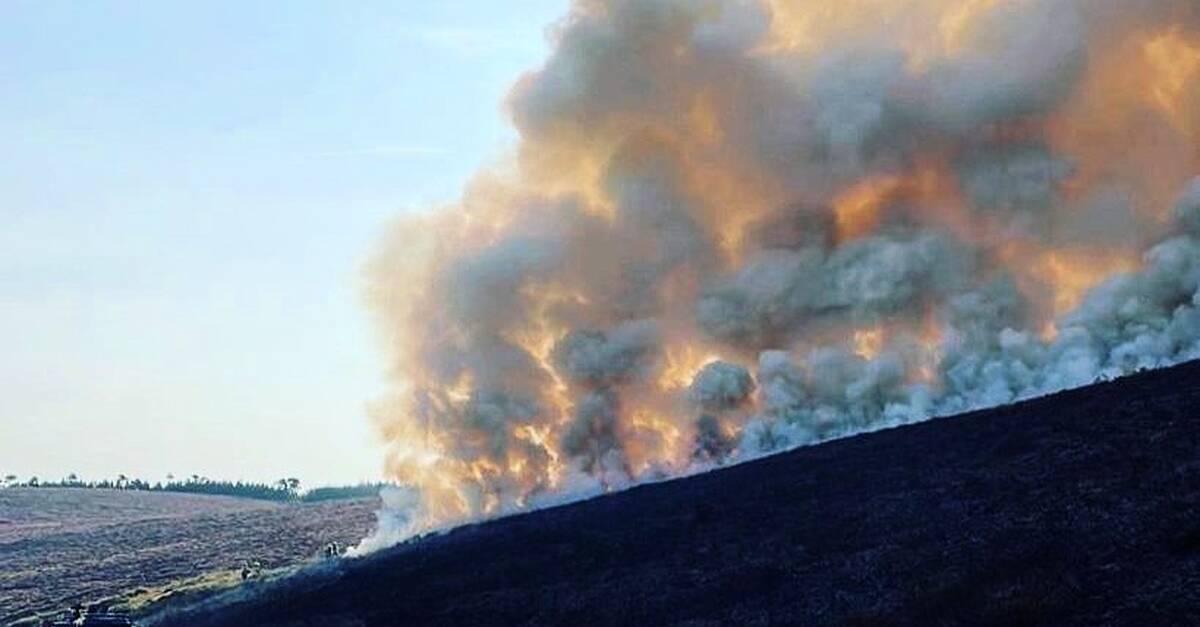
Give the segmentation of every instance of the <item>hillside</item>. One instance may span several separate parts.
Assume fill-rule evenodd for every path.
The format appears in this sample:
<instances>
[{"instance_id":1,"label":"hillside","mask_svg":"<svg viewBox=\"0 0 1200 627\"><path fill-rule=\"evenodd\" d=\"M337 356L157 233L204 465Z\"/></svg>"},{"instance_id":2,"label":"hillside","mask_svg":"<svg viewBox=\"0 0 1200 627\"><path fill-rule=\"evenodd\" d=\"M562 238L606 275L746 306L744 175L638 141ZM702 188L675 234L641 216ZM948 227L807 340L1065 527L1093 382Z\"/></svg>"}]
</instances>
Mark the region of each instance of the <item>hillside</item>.
<instances>
[{"instance_id":1,"label":"hillside","mask_svg":"<svg viewBox=\"0 0 1200 627\"><path fill-rule=\"evenodd\" d=\"M1013 405L832 442L685 479L641 487L607 497L463 528L320 571L248 600L160 620L162 624L213 625L413 625L558 624L646 625L889 624L1198 624L1200 610L1200 364L1192 363Z\"/></svg>"},{"instance_id":2,"label":"hillside","mask_svg":"<svg viewBox=\"0 0 1200 627\"><path fill-rule=\"evenodd\" d=\"M344 543L355 541L370 530L378 499L310 504L292 504L226 497L138 491L58 488L13 488L0 490L0 625L37 613L63 609L77 602L93 602L139 589L160 588L185 579L240 567L245 559L259 559L270 568L293 564L316 555L324 543L335 540Z\"/></svg>"}]
</instances>

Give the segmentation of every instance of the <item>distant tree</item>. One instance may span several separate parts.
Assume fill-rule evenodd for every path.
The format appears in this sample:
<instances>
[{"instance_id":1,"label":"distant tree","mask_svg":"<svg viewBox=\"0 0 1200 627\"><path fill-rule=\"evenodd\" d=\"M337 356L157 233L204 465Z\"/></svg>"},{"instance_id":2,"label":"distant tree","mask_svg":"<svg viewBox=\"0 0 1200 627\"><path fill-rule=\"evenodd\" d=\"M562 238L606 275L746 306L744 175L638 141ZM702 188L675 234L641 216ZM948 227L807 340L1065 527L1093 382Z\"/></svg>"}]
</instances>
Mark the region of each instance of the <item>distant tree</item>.
<instances>
[{"instance_id":1,"label":"distant tree","mask_svg":"<svg viewBox=\"0 0 1200 627\"><path fill-rule=\"evenodd\" d=\"M295 500L299 497L298 493L288 489L287 479L282 479L270 484L264 483L255 483L216 481L194 474L190 480L184 482L174 481L160 486L140 488L145 489L194 494L219 495L275 501L286 501Z\"/></svg>"},{"instance_id":2,"label":"distant tree","mask_svg":"<svg viewBox=\"0 0 1200 627\"><path fill-rule=\"evenodd\" d=\"M365 483L351 486L333 486L313 488L304 493L300 500L306 502L316 502L346 499L377 498L381 489L393 484L381 483Z\"/></svg>"},{"instance_id":3,"label":"distant tree","mask_svg":"<svg viewBox=\"0 0 1200 627\"><path fill-rule=\"evenodd\" d=\"M82 480L77 473L70 473L60 481L43 481L34 475L25 483L20 483L17 475L9 474L0 479L0 487L16 487L20 486L50 488L55 487L68 487L94 489L118 489L125 490L175 492L212 495L221 495L273 501L289 501L304 500L300 492L301 482L298 478L290 477L280 479L274 483L256 483L216 481L194 473L185 481L176 480L173 475L168 475L168 481L151 483L141 478L120 474L115 480L107 479L91 482Z\"/></svg>"}]
</instances>

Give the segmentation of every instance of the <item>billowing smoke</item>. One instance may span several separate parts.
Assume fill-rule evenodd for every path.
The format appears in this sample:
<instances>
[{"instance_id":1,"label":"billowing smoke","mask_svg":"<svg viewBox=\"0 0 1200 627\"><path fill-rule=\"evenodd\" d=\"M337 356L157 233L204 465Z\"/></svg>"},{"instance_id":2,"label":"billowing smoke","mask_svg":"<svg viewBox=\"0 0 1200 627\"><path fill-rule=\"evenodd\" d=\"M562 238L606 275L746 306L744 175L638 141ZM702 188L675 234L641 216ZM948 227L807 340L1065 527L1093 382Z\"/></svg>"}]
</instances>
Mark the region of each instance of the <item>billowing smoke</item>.
<instances>
[{"instance_id":1,"label":"billowing smoke","mask_svg":"<svg viewBox=\"0 0 1200 627\"><path fill-rule=\"evenodd\" d=\"M555 51L543 67L518 81L507 103L521 140L509 168L479 173L456 206L398 221L370 268L370 300L391 347L393 391L373 409L390 449L386 472L408 488L394 495L375 545L420 531L669 477L821 440L1019 399L1200 355L1200 4L1193 0L580 0L551 34Z\"/></svg>"}]
</instances>

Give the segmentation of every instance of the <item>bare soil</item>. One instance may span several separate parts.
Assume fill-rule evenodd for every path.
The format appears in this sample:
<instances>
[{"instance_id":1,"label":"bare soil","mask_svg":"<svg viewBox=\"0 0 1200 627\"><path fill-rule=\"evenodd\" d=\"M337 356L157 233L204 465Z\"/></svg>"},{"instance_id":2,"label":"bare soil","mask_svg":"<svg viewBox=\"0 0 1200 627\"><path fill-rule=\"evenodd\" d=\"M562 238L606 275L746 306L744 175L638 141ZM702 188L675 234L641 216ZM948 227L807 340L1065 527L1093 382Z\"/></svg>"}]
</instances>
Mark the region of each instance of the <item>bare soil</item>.
<instances>
[{"instance_id":1,"label":"bare soil","mask_svg":"<svg viewBox=\"0 0 1200 627\"><path fill-rule=\"evenodd\" d=\"M277 503L227 497L134 491L42 488L0 489L0 625L41 613L64 608L76 603L88 603L221 570L240 568L246 559L259 559L268 569L289 566L316 557L324 544L333 541L350 545L370 532L379 500L371 499L304 504Z\"/></svg>"}]
</instances>

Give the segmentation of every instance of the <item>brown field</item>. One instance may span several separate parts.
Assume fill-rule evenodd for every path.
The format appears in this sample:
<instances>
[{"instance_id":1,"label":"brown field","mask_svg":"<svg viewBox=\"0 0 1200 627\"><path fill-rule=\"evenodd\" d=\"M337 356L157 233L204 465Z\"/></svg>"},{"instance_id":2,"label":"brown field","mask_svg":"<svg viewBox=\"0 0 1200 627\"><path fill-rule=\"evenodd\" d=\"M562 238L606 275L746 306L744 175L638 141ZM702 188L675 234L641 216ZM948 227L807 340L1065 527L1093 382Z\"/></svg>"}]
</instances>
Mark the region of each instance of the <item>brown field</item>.
<instances>
[{"instance_id":1,"label":"brown field","mask_svg":"<svg viewBox=\"0 0 1200 627\"><path fill-rule=\"evenodd\" d=\"M313 558L328 541L352 544L370 532L379 501L370 499L303 504L278 503L226 497L110 490L0 488L0 624L8 624L40 613L143 591L168 589L176 582L241 567L245 560L258 559L268 568L286 567Z\"/></svg>"}]
</instances>

